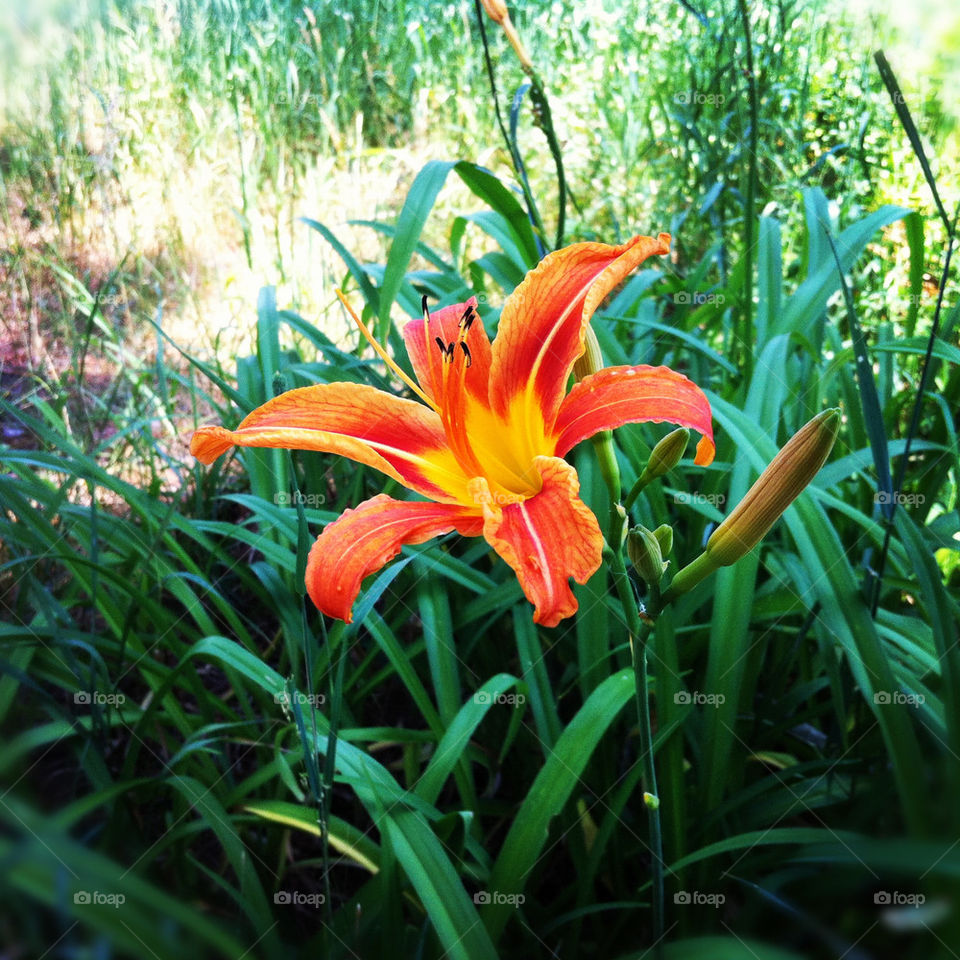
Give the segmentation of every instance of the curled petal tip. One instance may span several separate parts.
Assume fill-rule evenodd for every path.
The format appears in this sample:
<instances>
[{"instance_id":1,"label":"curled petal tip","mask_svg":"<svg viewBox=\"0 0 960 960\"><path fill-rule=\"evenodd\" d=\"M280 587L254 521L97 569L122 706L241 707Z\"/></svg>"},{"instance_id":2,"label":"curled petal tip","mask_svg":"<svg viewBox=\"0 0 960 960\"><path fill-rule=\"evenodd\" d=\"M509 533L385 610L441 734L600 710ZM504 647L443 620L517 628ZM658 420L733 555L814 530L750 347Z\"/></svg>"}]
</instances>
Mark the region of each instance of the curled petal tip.
<instances>
[{"instance_id":1,"label":"curled petal tip","mask_svg":"<svg viewBox=\"0 0 960 960\"><path fill-rule=\"evenodd\" d=\"M203 464L209 465L234 445L233 435L230 431L220 426L210 426L200 427L191 438L190 453Z\"/></svg>"},{"instance_id":2,"label":"curled petal tip","mask_svg":"<svg viewBox=\"0 0 960 960\"><path fill-rule=\"evenodd\" d=\"M699 466L706 466L713 462L715 455L715 444L712 438L707 436L702 436L697 445L694 463Z\"/></svg>"}]
</instances>

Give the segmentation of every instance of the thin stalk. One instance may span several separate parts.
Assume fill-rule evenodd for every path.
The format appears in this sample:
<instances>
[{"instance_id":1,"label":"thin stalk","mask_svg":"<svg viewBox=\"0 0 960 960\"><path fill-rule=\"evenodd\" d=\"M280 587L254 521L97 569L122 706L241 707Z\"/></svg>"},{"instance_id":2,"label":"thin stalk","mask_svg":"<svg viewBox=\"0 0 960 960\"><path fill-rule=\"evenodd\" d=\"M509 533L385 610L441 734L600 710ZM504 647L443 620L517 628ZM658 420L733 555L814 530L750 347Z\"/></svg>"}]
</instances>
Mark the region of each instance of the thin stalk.
<instances>
[{"instance_id":1,"label":"thin stalk","mask_svg":"<svg viewBox=\"0 0 960 960\"><path fill-rule=\"evenodd\" d=\"M547 235L540 214L524 173L523 163L516 145L510 136L504 123L499 103L499 97L484 22L484 15L480 0L475 0L475 4L484 52L486 67L492 95L496 119L502 136L506 144L526 202L529 215L535 227L545 240Z\"/></svg>"},{"instance_id":2,"label":"thin stalk","mask_svg":"<svg viewBox=\"0 0 960 960\"><path fill-rule=\"evenodd\" d=\"M661 825L649 701L647 643L656 616L661 611L660 591L654 587L651 591L650 604L641 618L623 557L621 535L625 519L621 514L615 501L611 501L610 526L608 536L609 555L608 563L623 611L628 631L635 684L635 698L639 727L641 762L643 766L644 801L647 809L651 864L651 871L654 956L659 959L662 955L664 931L664 868Z\"/></svg>"},{"instance_id":3,"label":"thin stalk","mask_svg":"<svg viewBox=\"0 0 960 960\"><path fill-rule=\"evenodd\" d=\"M558 181L558 204L559 208L555 249L560 249L563 245L565 229L565 211L567 191L567 185L560 146L554 128L551 110L546 92L538 74L531 69L526 71L532 82L531 96L534 106L536 121L545 134L551 154L555 163Z\"/></svg>"},{"instance_id":4,"label":"thin stalk","mask_svg":"<svg viewBox=\"0 0 960 960\"><path fill-rule=\"evenodd\" d=\"M912 411L903 453L899 459L893 484L894 497L889 517L885 518L884 539L873 579L870 602L871 615L876 618L898 500L904 482L912 442L918 431L932 359L932 352L938 336L943 302L956 236L956 215L948 234L948 240L932 325L921 369L921 375Z\"/></svg>"},{"instance_id":5,"label":"thin stalk","mask_svg":"<svg viewBox=\"0 0 960 960\"><path fill-rule=\"evenodd\" d=\"M749 13L746 0L738 0L739 11L742 19L744 32L750 121L749 140L749 158L744 213L744 231L745 261L742 347L744 382L749 384L752 379L753 353L753 251L754 211L757 175L758 128L758 107Z\"/></svg>"},{"instance_id":6,"label":"thin stalk","mask_svg":"<svg viewBox=\"0 0 960 960\"><path fill-rule=\"evenodd\" d=\"M324 870L323 878L327 916L324 934L325 939L332 925L332 891L330 877L332 862L330 857L329 828L336 763L337 736L339 731L343 689L345 663L347 658L349 631L344 630L339 632L339 643L338 658L335 665L331 664L334 672L331 682L329 729L320 796L320 821ZM320 620L323 645L327 647L328 641L325 620L321 615Z\"/></svg>"}]
</instances>

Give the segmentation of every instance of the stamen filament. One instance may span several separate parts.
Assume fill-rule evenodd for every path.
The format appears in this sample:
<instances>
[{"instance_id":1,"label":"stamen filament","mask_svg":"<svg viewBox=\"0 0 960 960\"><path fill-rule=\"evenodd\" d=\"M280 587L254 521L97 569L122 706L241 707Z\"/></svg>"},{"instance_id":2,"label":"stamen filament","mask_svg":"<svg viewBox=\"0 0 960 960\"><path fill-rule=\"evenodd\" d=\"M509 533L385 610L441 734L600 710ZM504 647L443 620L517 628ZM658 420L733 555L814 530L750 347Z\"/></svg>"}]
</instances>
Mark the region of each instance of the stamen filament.
<instances>
[{"instance_id":1,"label":"stamen filament","mask_svg":"<svg viewBox=\"0 0 960 960\"><path fill-rule=\"evenodd\" d=\"M430 343L430 312L428 306L428 299L426 294L423 294L421 302L423 317L424 357L427 368L425 374L428 384L428 388L436 395L438 391L433 360L433 355Z\"/></svg>"},{"instance_id":2,"label":"stamen filament","mask_svg":"<svg viewBox=\"0 0 960 960\"><path fill-rule=\"evenodd\" d=\"M444 356L442 371L442 382L443 404L440 412L447 439L451 449L464 471L475 476L484 476L485 472L470 445L463 420L464 380L465 365L460 365L458 382L450 384L450 368L454 361L454 344L450 344L448 349L443 346L441 341L441 350Z\"/></svg>"},{"instance_id":3,"label":"stamen filament","mask_svg":"<svg viewBox=\"0 0 960 960\"><path fill-rule=\"evenodd\" d=\"M353 310L340 289L335 289L336 294L345 308L368 342L395 375L408 386L426 403L435 411L439 413L439 406L426 395L416 383L410 378L403 371L388 354L384 348L375 340L367 326Z\"/></svg>"}]
</instances>

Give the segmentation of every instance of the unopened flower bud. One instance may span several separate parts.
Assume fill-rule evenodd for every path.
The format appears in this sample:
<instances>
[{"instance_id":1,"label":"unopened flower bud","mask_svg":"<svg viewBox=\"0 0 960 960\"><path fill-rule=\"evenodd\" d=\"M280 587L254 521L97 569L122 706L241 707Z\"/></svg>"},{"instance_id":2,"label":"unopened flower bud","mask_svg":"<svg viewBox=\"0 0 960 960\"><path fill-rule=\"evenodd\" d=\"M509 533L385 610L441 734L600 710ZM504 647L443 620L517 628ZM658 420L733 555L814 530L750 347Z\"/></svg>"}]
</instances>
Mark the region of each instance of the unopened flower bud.
<instances>
[{"instance_id":1,"label":"unopened flower bud","mask_svg":"<svg viewBox=\"0 0 960 960\"><path fill-rule=\"evenodd\" d=\"M665 474L677 465L683 456L689 440L689 430L685 428L678 428L670 433L656 444L641 476L644 486L652 480Z\"/></svg>"},{"instance_id":2,"label":"unopened flower bud","mask_svg":"<svg viewBox=\"0 0 960 960\"><path fill-rule=\"evenodd\" d=\"M587 324L584 336L584 352L576 361L574 368L574 376L578 382L593 374L603 370L605 366L597 337L591 325Z\"/></svg>"},{"instance_id":3,"label":"unopened flower bud","mask_svg":"<svg viewBox=\"0 0 960 960\"><path fill-rule=\"evenodd\" d=\"M648 792L643 792L643 799L645 804L649 809L654 810L658 809L660 804L659 798L655 795Z\"/></svg>"},{"instance_id":4,"label":"unopened flower bud","mask_svg":"<svg viewBox=\"0 0 960 960\"><path fill-rule=\"evenodd\" d=\"M501 0L481 0L482 5L489 18L498 24L502 24L504 20L508 18L508 10L506 4Z\"/></svg>"},{"instance_id":5,"label":"unopened flower bud","mask_svg":"<svg viewBox=\"0 0 960 960\"><path fill-rule=\"evenodd\" d=\"M839 408L831 408L819 414L802 427L780 450L737 506L711 535L705 551L676 575L666 596L674 596L688 591L707 576L721 567L733 564L752 550L823 466L834 444L841 421Z\"/></svg>"},{"instance_id":6,"label":"unopened flower bud","mask_svg":"<svg viewBox=\"0 0 960 960\"><path fill-rule=\"evenodd\" d=\"M674 532L672 527L667 524L662 524L653 531L653 537L657 540L662 556L667 557L672 552Z\"/></svg>"},{"instance_id":7,"label":"unopened flower bud","mask_svg":"<svg viewBox=\"0 0 960 960\"><path fill-rule=\"evenodd\" d=\"M810 482L824 464L834 444L840 425L840 411L833 407L819 414L802 427L781 449L730 515L721 523L708 540L706 551L719 566L731 565L752 550L792 502Z\"/></svg>"},{"instance_id":8,"label":"unopened flower bud","mask_svg":"<svg viewBox=\"0 0 960 960\"><path fill-rule=\"evenodd\" d=\"M627 539L627 552L630 560L639 575L646 583L654 585L659 583L668 564L663 561L661 549L658 539L653 532L642 526L638 525L630 530Z\"/></svg>"},{"instance_id":9,"label":"unopened flower bud","mask_svg":"<svg viewBox=\"0 0 960 960\"><path fill-rule=\"evenodd\" d=\"M493 21L501 26L508 40L520 61L521 66L525 72L532 73L533 69L533 64L510 18L506 3L502 0L481 0L482 5L487 14Z\"/></svg>"}]
</instances>

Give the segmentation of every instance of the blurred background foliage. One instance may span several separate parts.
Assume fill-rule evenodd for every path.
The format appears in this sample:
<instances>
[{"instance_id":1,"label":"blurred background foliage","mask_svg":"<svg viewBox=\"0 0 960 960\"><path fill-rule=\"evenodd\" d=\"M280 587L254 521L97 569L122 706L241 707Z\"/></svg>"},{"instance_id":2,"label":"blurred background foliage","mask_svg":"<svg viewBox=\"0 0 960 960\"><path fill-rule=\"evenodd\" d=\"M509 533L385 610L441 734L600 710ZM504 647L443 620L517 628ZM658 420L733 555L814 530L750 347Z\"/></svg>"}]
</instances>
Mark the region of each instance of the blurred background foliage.
<instances>
[{"instance_id":1,"label":"blurred background foliage","mask_svg":"<svg viewBox=\"0 0 960 960\"><path fill-rule=\"evenodd\" d=\"M324 624L302 596L302 548L320 524L391 484L338 458L247 451L200 470L185 450L195 424L215 417L229 423L282 388L343 379L398 389L334 304L337 284L382 321L418 313L420 295L451 303L476 290L488 328L538 249L496 121L474 6L468 2L39 2L0 5L0 319L0 788L0 939L9 957L649 956L649 869L623 633L602 574L577 591L583 614L557 631L535 629L514 578L481 542L450 539L410 551L366 586L355 625ZM846 423L832 461L762 548L685 599L656 631L653 690L667 862L669 957L951 957L960 938L958 576L958 298L945 255L957 204L960 21L946 2L885 9L839 3L615 2L519 4L512 14L549 92L570 189L567 241L672 231L672 255L629 280L595 325L608 363L670 363L709 390L717 422L718 460L709 470L677 469L634 506L635 521L675 526L674 569L686 562L784 439L824 405L840 404ZM550 237L558 216L554 169L512 52L492 24L486 24L505 119L515 96L518 144ZM635 425L617 432L623 476L637 476L662 429ZM871 54L885 47L918 133L912 145ZM604 488L586 447L574 456L588 504L605 512ZM922 145L948 216L938 217L916 146Z\"/></svg>"},{"instance_id":2,"label":"blurred background foliage","mask_svg":"<svg viewBox=\"0 0 960 960\"><path fill-rule=\"evenodd\" d=\"M325 244L312 244L299 215L337 224L394 213L425 157L469 158L502 172L509 159L496 133L476 19L470 3L317 3L143 2L39 3L2 5L0 166L11 299L28 310L32 297L58 297L67 313L71 303L57 266L95 293L110 281L104 311L122 323L132 307L164 307L189 333L249 331L249 306L263 282L277 284L282 302L325 315L333 301L328 270L338 269ZM552 97L573 197L572 235L614 238L637 231L671 230L683 265L699 263L707 252L722 283L741 229L748 111L743 35L735 4L525 3L514 14ZM759 117L758 212L771 203L796 241L803 234L798 189L820 184L843 216L889 203L925 203L922 180L869 54L886 45L908 101L941 164L956 158L958 26L941 15L947 4L874 11L845 4L783 3L752 7ZM501 36L492 36L501 92L509 100L525 78ZM364 259L382 259L386 238L356 226L341 236ZM547 162L530 162L531 183L551 223L552 169ZM438 242L463 196L446 195L427 237ZM520 124L521 148L532 157L543 151L543 136L527 122ZM955 167L948 167L943 183L955 183Z\"/></svg>"}]
</instances>

